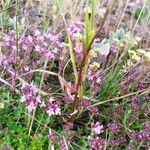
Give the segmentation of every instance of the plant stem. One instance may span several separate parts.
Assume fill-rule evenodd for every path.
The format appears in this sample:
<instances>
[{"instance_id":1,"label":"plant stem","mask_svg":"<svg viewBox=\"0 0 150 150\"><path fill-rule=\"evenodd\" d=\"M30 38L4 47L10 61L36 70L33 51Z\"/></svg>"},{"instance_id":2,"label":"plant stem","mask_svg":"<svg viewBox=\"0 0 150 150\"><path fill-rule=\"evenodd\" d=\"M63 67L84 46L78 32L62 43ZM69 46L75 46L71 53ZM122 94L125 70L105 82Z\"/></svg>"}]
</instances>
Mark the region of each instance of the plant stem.
<instances>
[{"instance_id":1,"label":"plant stem","mask_svg":"<svg viewBox=\"0 0 150 150\"><path fill-rule=\"evenodd\" d=\"M102 26L103 28L108 12L108 8L105 14L104 18L101 24L100 25L99 29L98 30L95 34L91 41L90 42L86 50L83 50L85 53L82 60L81 65L79 69L78 80L76 86L76 90L73 106L73 111L71 112L75 112L77 108L79 102L78 101L78 97L77 99L78 95L78 91L80 86L82 82L82 76L83 68L85 64L85 60L86 60L92 45L95 39L96 38L97 38L99 34L102 29Z\"/></svg>"}]
</instances>

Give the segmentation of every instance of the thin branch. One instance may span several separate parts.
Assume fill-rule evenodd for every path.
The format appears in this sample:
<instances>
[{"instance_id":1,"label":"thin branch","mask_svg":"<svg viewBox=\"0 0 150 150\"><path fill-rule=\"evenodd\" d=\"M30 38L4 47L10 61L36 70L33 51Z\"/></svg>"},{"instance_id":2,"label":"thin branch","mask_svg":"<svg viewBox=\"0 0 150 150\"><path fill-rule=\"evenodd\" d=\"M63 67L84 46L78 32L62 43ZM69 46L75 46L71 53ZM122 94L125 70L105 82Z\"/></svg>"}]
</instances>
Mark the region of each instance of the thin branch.
<instances>
[{"instance_id":1,"label":"thin branch","mask_svg":"<svg viewBox=\"0 0 150 150\"><path fill-rule=\"evenodd\" d=\"M89 106L90 107L85 108L87 109L97 106L98 106L105 103L118 100L132 96L140 93L142 94L144 94L148 92L150 92L150 88L148 88L146 89L140 90L136 92L131 93L118 97L110 99L105 101L99 102ZM141 93L141 92L142 92L143 93Z\"/></svg>"},{"instance_id":2,"label":"thin branch","mask_svg":"<svg viewBox=\"0 0 150 150\"><path fill-rule=\"evenodd\" d=\"M5 85L9 87L13 90L18 94L20 94L20 91L19 90L15 88L14 90L14 88L10 83L5 80L1 78L0 77L0 82L4 83Z\"/></svg>"}]
</instances>

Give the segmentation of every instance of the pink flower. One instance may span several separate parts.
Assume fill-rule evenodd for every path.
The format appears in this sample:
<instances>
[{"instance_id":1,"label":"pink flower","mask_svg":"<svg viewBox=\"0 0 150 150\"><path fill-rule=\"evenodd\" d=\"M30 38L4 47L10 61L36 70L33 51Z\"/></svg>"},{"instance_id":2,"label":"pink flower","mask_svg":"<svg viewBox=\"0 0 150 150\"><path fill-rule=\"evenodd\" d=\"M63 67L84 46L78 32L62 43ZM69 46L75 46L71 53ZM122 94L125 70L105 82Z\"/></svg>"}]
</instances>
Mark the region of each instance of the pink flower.
<instances>
[{"instance_id":1,"label":"pink flower","mask_svg":"<svg viewBox=\"0 0 150 150\"><path fill-rule=\"evenodd\" d=\"M60 141L60 145L59 143L61 150L69 150L69 146L70 142L64 138Z\"/></svg>"},{"instance_id":2,"label":"pink flower","mask_svg":"<svg viewBox=\"0 0 150 150\"><path fill-rule=\"evenodd\" d=\"M56 115L57 115L61 114L61 110L56 102L51 102L47 104L46 109L49 116Z\"/></svg>"},{"instance_id":3,"label":"pink flower","mask_svg":"<svg viewBox=\"0 0 150 150\"><path fill-rule=\"evenodd\" d=\"M26 101L26 97L27 96L23 95L20 100L20 102L25 102Z\"/></svg>"},{"instance_id":4,"label":"pink flower","mask_svg":"<svg viewBox=\"0 0 150 150\"><path fill-rule=\"evenodd\" d=\"M103 132L103 125L102 125L98 122L94 123L96 124L92 123L91 122L91 127L93 131L95 134L99 134Z\"/></svg>"},{"instance_id":5,"label":"pink flower","mask_svg":"<svg viewBox=\"0 0 150 150\"><path fill-rule=\"evenodd\" d=\"M110 50L112 53L116 53L117 52L117 48L113 43L110 48Z\"/></svg>"},{"instance_id":6,"label":"pink flower","mask_svg":"<svg viewBox=\"0 0 150 150\"><path fill-rule=\"evenodd\" d=\"M88 107L90 104L90 100L87 99L83 99L81 102L81 106L84 108Z\"/></svg>"},{"instance_id":7,"label":"pink flower","mask_svg":"<svg viewBox=\"0 0 150 150\"><path fill-rule=\"evenodd\" d=\"M138 138L142 140L146 140L150 141L150 132L141 130L138 135Z\"/></svg>"},{"instance_id":8,"label":"pink flower","mask_svg":"<svg viewBox=\"0 0 150 150\"><path fill-rule=\"evenodd\" d=\"M67 122L66 124L65 122L64 128L70 130L68 129L73 129L74 125L72 122Z\"/></svg>"},{"instance_id":9,"label":"pink flower","mask_svg":"<svg viewBox=\"0 0 150 150\"><path fill-rule=\"evenodd\" d=\"M123 135L120 136L115 139L112 139L110 142L110 144L112 147L115 146L122 144L126 141L126 137Z\"/></svg>"},{"instance_id":10,"label":"pink flower","mask_svg":"<svg viewBox=\"0 0 150 150\"><path fill-rule=\"evenodd\" d=\"M72 23L67 29L67 32L72 36L76 33L81 33L82 31L83 24L80 22L74 22L76 23Z\"/></svg>"},{"instance_id":11,"label":"pink flower","mask_svg":"<svg viewBox=\"0 0 150 150\"><path fill-rule=\"evenodd\" d=\"M45 108L46 106L45 102L43 101L42 101L39 106L42 108Z\"/></svg>"},{"instance_id":12,"label":"pink flower","mask_svg":"<svg viewBox=\"0 0 150 150\"><path fill-rule=\"evenodd\" d=\"M29 84L23 83L22 88L21 88L23 92L24 95L27 96L31 96L32 94L36 94L37 93L37 89L35 85L32 84L34 83Z\"/></svg>"},{"instance_id":13,"label":"pink flower","mask_svg":"<svg viewBox=\"0 0 150 150\"><path fill-rule=\"evenodd\" d=\"M150 131L150 123L144 123L142 127L143 130L146 131Z\"/></svg>"},{"instance_id":14,"label":"pink flower","mask_svg":"<svg viewBox=\"0 0 150 150\"><path fill-rule=\"evenodd\" d=\"M138 137L138 132L134 130L131 130L129 133L129 137L132 139L137 139Z\"/></svg>"},{"instance_id":15,"label":"pink flower","mask_svg":"<svg viewBox=\"0 0 150 150\"><path fill-rule=\"evenodd\" d=\"M34 102L32 100L27 106L28 111L31 112L34 110L35 110L36 107Z\"/></svg>"},{"instance_id":16,"label":"pink flower","mask_svg":"<svg viewBox=\"0 0 150 150\"><path fill-rule=\"evenodd\" d=\"M91 138L93 137L88 137L88 141L89 147L93 150L102 150L105 144L105 139L101 138L102 137Z\"/></svg>"},{"instance_id":17,"label":"pink flower","mask_svg":"<svg viewBox=\"0 0 150 150\"><path fill-rule=\"evenodd\" d=\"M140 106L140 105L139 101L135 99L135 101L134 99L131 103L131 109L136 110L138 110Z\"/></svg>"},{"instance_id":18,"label":"pink flower","mask_svg":"<svg viewBox=\"0 0 150 150\"><path fill-rule=\"evenodd\" d=\"M120 129L120 125L116 123L112 123L108 125L109 130L112 132L118 132Z\"/></svg>"},{"instance_id":19,"label":"pink flower","mask_svg":"<svg viewBox=\"0 0 150 150\"><path fill-rule=\"evenodd\" d=\"M93 115L98 115L99 114L99 110L98 107L94 107L90 108L90 110Z\"/></svg>"},{"instance_id":20,"label":"pink flower","mask_svg":"<svg viewBox=\"0 0 150 150\"><path fill-rule=\"evenodd\" d=\"M48 136L48 140L52 142L55 142L57 139L57 135L54 133L50 133Z\"/></svg>"},{"instance_id":21,"label":"pink flower","mask_svg":"<svg viewBox=\"0 0 150 150\"><path fill-rule=\"evenodd\" d=\"M32 112L36 107L36 100L37 102L36 98L35 98L31 96L29 97L24 97L24 101L29 112Z\"/></svg>"}]
</instances>

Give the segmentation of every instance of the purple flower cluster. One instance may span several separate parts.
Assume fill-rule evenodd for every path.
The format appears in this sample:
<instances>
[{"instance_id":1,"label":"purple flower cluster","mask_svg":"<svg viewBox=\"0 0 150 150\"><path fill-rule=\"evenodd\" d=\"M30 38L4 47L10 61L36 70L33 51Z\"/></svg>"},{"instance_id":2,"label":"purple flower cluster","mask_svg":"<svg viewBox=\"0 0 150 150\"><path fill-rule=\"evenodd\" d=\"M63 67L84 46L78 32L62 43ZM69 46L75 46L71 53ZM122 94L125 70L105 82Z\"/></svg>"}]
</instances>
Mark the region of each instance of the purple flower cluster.
<instances>
[{"instance_id":1,"label":"purple flower cluster","mask_svg":"<svg viewBox=\"0 0 150 150\"><path fill-rule=\"evenodd\" d=\"M54 59L60 61L60 64L68 55L68 53L64 47L63 43L61 41L61 34L58 34L53 32L49 32L49 31L43 34L42 34L38 31L37 33L36 31L34 35L26 35L18 36L18 38L15 37L17 37L15 32L14 31L10 31L10 32L8 35L4 36L2 43L2 51L4 48L4 51L2 57L2 62L3 68L7 68L11 66L12 64L21 63L24 68L28 67L31 56L34 54L34 57L38 57L41 62L40 61L40 65L42 65L42 59L48 58L52 60ZM34 61L34 63L38 63L38 59Z\"/></svg>"},{"instance_id":2,"label":"purple flower cluster","mask_svg":"<svg viewBox=\"0 0 150 150\"><path fill-rule=\"evenodd\" d=\"M100 122L95 122L97 123L91 123L91 128L94 134L99 134L103 132L103 125L100 124Z\"/></svg>"},{"instance_id":3,"label":"purple flower cluster","mask_svg":"<svg viewBox=\"0 0 150 150\"><path fill-rule=\"evenodd\" d=\"M64 140L63 138L60 142L60 146L61 150L69 150L69 146L70 142L64 138Z\"/></svg>"},{"instance_id":4,"label":"purple flower cluster","mask_svg":"<svg viewBox=\"0 0 150 150\"><path fill-rule=\"evenodd\" d=\"M125 71L125 74L123 75L125 75L123 80L121 80L120 85L120 91L124 94L125 94L129 93L133 91L133 89L136 90L142 90L146 88L147 87L146 84L143 83L143 80L140 74L141 74L141 69L137 67L139 66L136 65L132 67L128 67L124 68L127 69L123 71Z\"/></svg>"},{"instance_id":5,"label":"purple flower cluster","mask_svg":"<svg viewBox=\"0 0 150 150\"><path fill-rule=\"evenodd\" d=\"M64 95L63 100L65 104L69 104L73 103L73 101L68 94L65 94L65 97Z\"/></svg>"},{"instance_id":6,"label":"purple flower cluster","mask_svg":"<svg viewBox=\"0 0 150 150\"><path fill-rule=\"evenodd\" d=\"M142 130L138 133L138 138L142 140L145 140L150 141L150 132Z\"/></svg>"},{"instance_id":7,"label":"purple flower cluster","mask_svg":"<svg viewBox=\"0 0 150 150\"><path fill-rule=\"evenodd\" d=\"M114 139L111 140L110 144L112 147L117 146L124 143L125 141L126 143L126 137L123 135L119 136L118 138Z\"/></svg>"},{"instance_id":8,"label":"purple flower cluster","mask_svg":"<svg viewBox=\"0 0 150 150\"><path fill-rule=\"evenodd\" d=\"M66 124L65 122L64 128L68 130L73 129L74 125L72 122L67 122Z\"/></svg>"},{"instance_id":9,"label":"purple flower cluster","mask_svg":"<svg viewBox=\"0 0 150 150\"><path fill-rule=\"evenodd\" d=\"M93 94L96 94L100 89L100 83L101 81L100 76L100 72L98 71L98 67L97 69L89 68L88 71L88 75L87 73L88 80L92 82L91 86L92 88Z\"/></svg>"},{"instance_id":10,"label":"purple flower cluster","mask_svg":"<svg viewBox=\"0 0 150 150\"><path fill-rule=\"evenodd\" d=\"M45 109L49 116L54 115L62 114L61 113L61 109L60 109L58 104L53 97L50 98L48 104L44 104L46 103L43 101L41 101L41 99L39 95L38 96L38 91L35 85L31 84L30 85L28 84L23 84L22 89L23 95L21 99L22 100L20 101L25 103L27 108L29 112L32 112L36 107L39 104L40 107L44 109Z\"/></svg>"},{"instance_id":11,"label":"purple flower cluster","mask_svg":"<svg viewBox=\"0 0 150 150\"><path fill-rule=\"evenodd\" d=\"M136 99L132 100L131 105L131 109L134 110L138 110L140 107L140 103L138 98L134 98Z\"/></svg>"},{"instance_id":12,"label":"purple flower cluster","mask_svg":"<svg viewBox=\"0 0 150 150\"><path fill-rule=\"evenodd\" d=\"M108 125L109 130L112 132L119 132L121 127L119 124L115 123L112 123Z\"/></svg>"},{"instance_id":13,"label":"purple flower cluster","mask_svg":"<svg viewBox=\"0 0 150 150\"><path fill-rule=\"evenodd\" d=\"M121 107L117 107L114 111L113 118L114 120L118 120L119 119L122 112L123 112L123 108Z\"/></svg>"},{"instance_id":14,"label":"purple flower cluster","mask_svg":"<svg viewBox=\"0 0 150 150\"><path fill-rule=\"evenodd\" d=\"M58 138L56 134L54 133L50 133L48 136L48 140L52 142L56 142L57 138Z\"/></svg>"},{"instance_id":15,"label":"purple flower cluster","mask_svg":"<svg viewBox=\"0 0 150 150\"><path fill-rule=\"evenodd\" d=\"M146 122L148 123L144 123L142 127L142 129L146 131L150 131L150 123Z\"/></svg>"},{"instance_id":16,"label":"purple flower cluster","mask_svg":"<svg viewBox=\"0 0 150 150\"><path fill-rule=\"evenodd\" d=\"M60 51L62 48L63 50L63 46L61 42L60 41L60 37L61 35L54 33L48 32L50 33L43 34L45 35L35 36L34 44L35 50L35 51L39 53L40 55L41 56L46 58L48 57L52 59L59 59ZM52 46L51 49L50 51L50 46Z\"/></svg>"},{"instance_id":17,"label":"purple flower cluster","mask_svg":"<svg viewBox=\"0 0 150 150\"><path fill-rule=\"evenodd\" d=\"M22 89L21 87L23 93L25 96L29 96L36 95L38 91L37 92L37 88L32 82L31 84L27 84L23 83L22 85Z\"/></svg>"},{"instance_id":18,"label":"purple flower cluster","mask_svg":"<svg viewBox=\"0 0 150 150\"><path fill-rule=\"evenodd\" d=\"M135 140L138 138L138 132L134 130L133 130L129 132L129 137Z\"/></svg>"},{"instance_id":19,"label":"purple flower cluster","mask_svg":"<svg viewBox=\"0 0 150 150\"><path fill-rule=\"evenodd\" d=\"M133 150L133 145L131 143L128 145L128 149L126 150Z\"/></svg>"},{"instance_id":20,"label":"purple flower cluster","mask_svg":"<svg viewBox=\"0 0 150 150\"><path fill-rule=\"evenodd\" d=\"M91 105L89 104L91 103L90 100L86 99L82 99L81 102L81 107L85 108Z\"/></svg>"},{"instance_id":21,"label":"purple flower cluster","mask_svg":"<svg viewBox=\"0 0 150 150\"><path fill-rule=\"evenodd\" d=\"M78 21L74 23L73 23L70 25L69 26L67 29L67 32L73 37L75 33L81 33L83 28L83 23L82 23Z\"/></svg>"},{"instance_id":22,"label":"purple flower cluster","mask_svg":"<svg viewBox=\"0 0 150 150\"><path fill-rule=\"evenodd\" d=\"M52 96L49 100L48 104L46 104L46 108L45 106L46 112L47 112L49 116L56 115L62 114L61 113L61 109L60 109L58 104Z\"/></svg>"},{"instance_id":23,"label":"purple flower cluster","mask_svg":"<svg viewBox=\"0 0 150 150\"><path fill-rule=\"evenodd\" d=\"M21 102L24 102L25 103L27 108L29 112L31 112L35 109L37 104L40 103L41 103L40 96L37 96L37 89L35 85L31 84L30 85L28 84L23 84L22 87L23 97L22 95Z\"/></svg>"},{"instance_id":24,"label":"purple flower cluster","mask_svg":"<svg viewBox=\"0 0 150 150\"><path fill-rule=\"evenodd\" d=\"M113 54L117 53L117 48L113 43L110 47L110 52L115 53Z\"/></svg>"},{"instance_id":25,"label":"purple flower cluster","mask_svg":"<svg viewBox=\"0 0 150 150\"><path fill-rule=\"evenodd\" d=\"M149 104L150 100L150 96L149 95L146 99L146 100Z\"/></svg>"},{"instance_id":26,"label":"purple flower cluster","mask_svg":"<svg viewBox=\"0 0 150 150\"><path fill-rule=\"evenodd\" d=\"M89 68L88 75L88 80L93 81L97 81L95 82L99 83L99 80L100 72L96 70L90 69Z\"/></svg>"},{"instance_id":27,"label":"purple flower cluster","mask_svg":"<svg viewBox=\"0 0 150 150\"><path fill-rule=\"evenodd\" d=\"M148 106L146 102L145 103L145 99L143 102L144 102L142 105L142 101L139 97L135 97L131 102L130 106L131 110L135 111L139 111L141 113L146 113L148 110Z\"/></svg>"},{"instance_id":28,"label":"purple flower cluster","mask_svg":"<svg viewBox=\"0 0 150 150\"><path fill-rule=\"evenodd\" d=\"M129 134L130 138L131 138L135 140L140 139L141 140L145 140L149 141L150 139L150 132L143 130L142 130L138 132L134 130L132 130L132 132L131 130Z\"/></svg>"},{"instance_id":29,"label":"purple flower cluster","mask_svg":"<svg viewBox=\"0 0 150 150\"><path fill-rule=\"evenodd\" d=\"M102 150L105 144L105 139L104 139L101 137L94 137L96 138L89 137L88 140L89 147L94 150Z\"/></svg>"},{"instance_id":30,"label":"purple flower cluster","mask_svg":"<svg viewBox=\"0 0 150 150\"><path fill-rule=\"evenodd\" d=\"M99 111L98 107L93 107L89 108L90 112L94 115L96 116L99 115Z\"/></svg>"}]
</instances>

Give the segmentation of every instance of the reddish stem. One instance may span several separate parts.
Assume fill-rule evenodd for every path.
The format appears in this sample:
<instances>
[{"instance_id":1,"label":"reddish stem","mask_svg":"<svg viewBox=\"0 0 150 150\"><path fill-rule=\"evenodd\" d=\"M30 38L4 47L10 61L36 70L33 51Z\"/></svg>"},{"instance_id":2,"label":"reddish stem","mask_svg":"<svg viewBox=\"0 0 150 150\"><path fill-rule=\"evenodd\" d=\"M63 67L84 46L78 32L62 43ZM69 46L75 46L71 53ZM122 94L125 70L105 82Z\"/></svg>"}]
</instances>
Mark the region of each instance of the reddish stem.
<instances>
[{"instance_id":1,"label":"reddish stem","mask_svg":"<svg viewBox=\"0 0 150 150\"><path fill-rule=\"evenodd\" d=\"M76 91L74 101L73 108L73 112L75 112L77 108L79 102L77 97L78 95L78 90L81 84L82 80L82 73L85 62L86 59L88 55L92 45L95 39L99 34L102 29L102 28L104 25L108 12L108 9L107 12L106 12L103 20L98 30L95 34L88 46L86 50L83 50L86 52L83 57L80 68L79 69L78 80L76 86Z\"/></svg>"}]
</instances>

